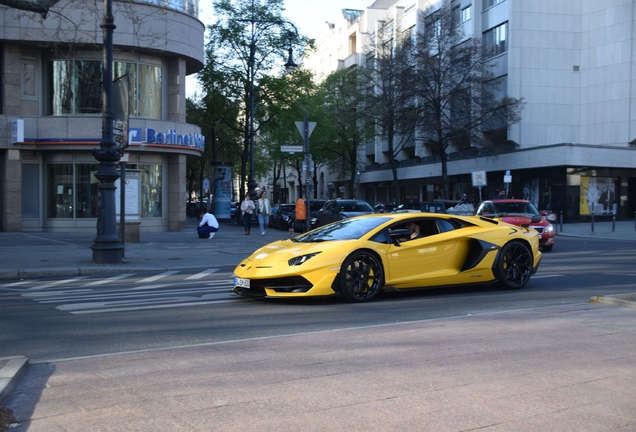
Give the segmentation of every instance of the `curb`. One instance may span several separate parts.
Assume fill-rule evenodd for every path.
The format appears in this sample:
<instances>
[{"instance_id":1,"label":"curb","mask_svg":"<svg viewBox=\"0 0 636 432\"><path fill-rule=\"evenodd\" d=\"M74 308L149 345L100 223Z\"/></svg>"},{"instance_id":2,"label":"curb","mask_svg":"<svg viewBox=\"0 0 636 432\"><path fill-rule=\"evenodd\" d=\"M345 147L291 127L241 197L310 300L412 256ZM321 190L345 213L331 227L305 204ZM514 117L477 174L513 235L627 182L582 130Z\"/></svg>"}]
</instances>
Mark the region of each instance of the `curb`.
<instances>
[{"instance_id":1,"label":"curb","mask_svg":"<svg viewBox=\"0 0 636 432\"><path fill-rule=\"evenodd\" d=\"M632 293L630 294L620 294L609 296L595 296L591 298L591 301L614 306L619 306L632 308L636 308L636 293Z\"/></svg>"},{"instance_id":2,"label":"curb","mask_svg":"<svg viewBox=\"0 0 636 432\"><path fill-rule=\"evenodd\" d=\"M0 403L2 403L12 391L17 382L27 370L29 363L28 359L23 356L16 356L12 357L6 357L0 358L0 383Z\"/></svg>"}]
</instances>

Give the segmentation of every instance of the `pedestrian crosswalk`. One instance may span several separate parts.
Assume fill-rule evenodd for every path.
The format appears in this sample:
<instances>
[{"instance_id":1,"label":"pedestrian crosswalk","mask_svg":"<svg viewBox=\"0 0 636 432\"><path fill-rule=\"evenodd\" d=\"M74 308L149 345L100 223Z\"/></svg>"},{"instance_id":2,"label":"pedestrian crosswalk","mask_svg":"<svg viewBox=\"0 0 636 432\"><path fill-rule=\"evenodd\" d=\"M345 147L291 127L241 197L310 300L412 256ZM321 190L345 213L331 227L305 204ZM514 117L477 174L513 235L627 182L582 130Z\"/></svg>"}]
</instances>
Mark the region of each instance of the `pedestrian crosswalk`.
<instances>
[{"instance_id":1,"label":"pedestrian crosswalk","mask_svg":"<svg viewBox=\"0 0 636 432\"><path fill-rule=\"evenodd\" d=\"M218 273L219 269L212 268L196 273L185 271L169 271L158 273L128 273L98 277L83 276L57 280L38 280L22 281L0 285L0 290L18 292L23 298L30 299L43 305L51 305L57 310L72 314L92 314L180 307L188 307L239 301L239 297L230 293L233 283L233 275L229 273Z\"/></svg>"}]
</instances>

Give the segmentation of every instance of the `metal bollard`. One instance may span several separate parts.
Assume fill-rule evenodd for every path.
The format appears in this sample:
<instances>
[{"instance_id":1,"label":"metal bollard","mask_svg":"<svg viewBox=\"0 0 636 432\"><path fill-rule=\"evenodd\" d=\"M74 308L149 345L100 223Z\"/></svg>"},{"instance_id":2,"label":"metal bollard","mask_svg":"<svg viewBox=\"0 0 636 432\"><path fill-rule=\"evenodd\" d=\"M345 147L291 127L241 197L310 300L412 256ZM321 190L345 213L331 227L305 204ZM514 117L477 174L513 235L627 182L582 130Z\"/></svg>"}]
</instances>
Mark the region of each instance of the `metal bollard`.
<instances>
[{"instance_id":1,"label":"metal bollard","mask_svg":"<svg viewBox=\"0 0 636 432\"><path fill-rule=\"evenodd\" d=\"M559 231L562 232L563 232L563 211L560 211L559 218L559 223L560 227Z\"/></svg>"},{"instance_id":2,"label":"metal bollard","mask_svg":"<svg viewBox=\"0 0 636 432\"><path fill-rule=\"evenodd\" d=\"M612 232L616 231L615 230L616 215L613 212L612 214Z\"/></svg>"},{"instance_id":3,"label":"metal bollard","mask_svg":"<svg viewBox=\"0 0 636 432\"><path fill-rule=\"evenodd\" d=\"M591 233L594 233L594 204L592 204L591 219Z\"/></svg>"}]
</instances>

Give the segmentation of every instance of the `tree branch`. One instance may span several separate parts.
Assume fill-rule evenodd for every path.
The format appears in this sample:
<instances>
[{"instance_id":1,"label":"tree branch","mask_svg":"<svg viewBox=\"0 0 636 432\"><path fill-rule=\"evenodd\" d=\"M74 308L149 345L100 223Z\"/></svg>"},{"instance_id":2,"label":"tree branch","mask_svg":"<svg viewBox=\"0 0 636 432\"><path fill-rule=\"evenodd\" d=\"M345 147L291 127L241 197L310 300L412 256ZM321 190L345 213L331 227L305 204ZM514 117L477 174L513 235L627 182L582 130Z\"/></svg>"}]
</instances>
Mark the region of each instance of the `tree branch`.
<instances>
[{"instance_id":1,"label":"tree branch","mask_svg":"<svg viewBox=\"0 0 636 432\"><path fill-rule=\"evenodd\" d=\"M39 13L45 18L49 11L49 9L59 2L61 0L0 0L0 4L13 8L21 10Z\"/></svg>"}]
</instances>

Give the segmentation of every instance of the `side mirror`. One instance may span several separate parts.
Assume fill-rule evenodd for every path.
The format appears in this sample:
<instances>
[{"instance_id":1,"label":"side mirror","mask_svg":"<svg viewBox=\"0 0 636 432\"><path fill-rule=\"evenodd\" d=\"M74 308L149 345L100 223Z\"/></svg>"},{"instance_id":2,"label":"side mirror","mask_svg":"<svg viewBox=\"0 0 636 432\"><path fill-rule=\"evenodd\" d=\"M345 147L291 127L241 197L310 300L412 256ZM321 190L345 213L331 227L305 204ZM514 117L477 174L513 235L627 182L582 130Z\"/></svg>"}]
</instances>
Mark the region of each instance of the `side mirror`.
<instances>
[{"instance_id":1,"label":"side mirror","mask_svg":"<svg viewBox=\"0 0 636 432\"><path fill-rule=\"evenodd\" d=\"M533 223L538 223L542 221L542 216L540 215L533 215L530 222Z\"/></svg>"}]
</instances>

